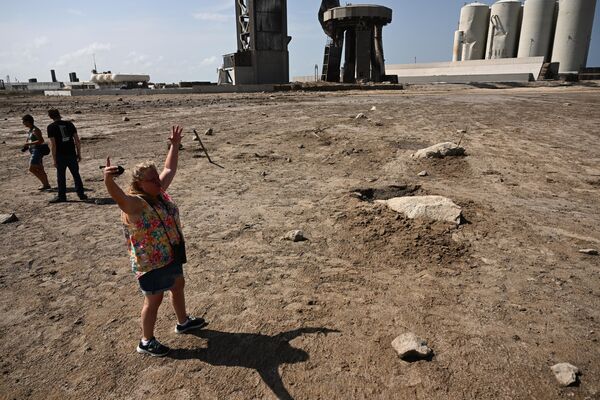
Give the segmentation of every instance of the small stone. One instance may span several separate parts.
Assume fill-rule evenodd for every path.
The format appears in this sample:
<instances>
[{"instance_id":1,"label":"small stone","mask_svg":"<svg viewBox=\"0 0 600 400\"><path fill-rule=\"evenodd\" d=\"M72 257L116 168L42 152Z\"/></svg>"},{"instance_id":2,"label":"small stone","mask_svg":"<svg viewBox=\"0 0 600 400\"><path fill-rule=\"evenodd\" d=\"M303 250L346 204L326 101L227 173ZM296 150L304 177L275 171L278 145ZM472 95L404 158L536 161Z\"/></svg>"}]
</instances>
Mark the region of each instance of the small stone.
<instances>
[{"instance_id":1,"label":"small stone","mask_svg":"<svg viewBox=\"0 0 600 400\"><path fill-rule=\"evenodd\" d=\"M365 119L367 118L365 114L364 113L360 113L354 118L358 120L359 119Z\"/></svg>"},{"instance_id":2,"label":"small stone","mask_svg":"<svg viewBox=\"0 0 600 400\"><path fill-rule=\"evenodd\" d=\"M424 149L419 150L411 156L413 158L417 159L430 158L440 158L458 156L465 156L465 149L462 147L450 142L446 142L444 143L440 143Z\"/></svg>"},{"instance_id":3,"label":"small stone","mask_svg":"<svg viewBox=\"0 0 600 400\"><path fill-rule=\"evenodd\" d=\"M123 122L127 122L131 120L127 117L123 117L122 120Z\"/></svg>"},{"instance_id":4,"label":"small stone","mask_svg":"<svg viewBox=\"0 0 600 400\"><path fill-rule=\"evenodd\" d=\"M383 127L381 126L385 125L381 122L375 122L375 126L379 127Z\"/></svg>"},{"instance_id":5,"label":"small stone","mask_svg":"<svg viewBox=\"0 0 600 400\"><path fill-rule=\"evenodd\" d=\"M374 106L372 107L371 107L370 111L375 111L378 109L376 108L378 107Z\"/></svg>"},{"instance_id":6,"label":"small stone","mask_svg":"<svg viewBox=\"0 0 600 400\"><path fill-rule=\"evenodd\" d=\"M79 318L76 320L75 319L74 325L79 325L83 324L83 320L81 317Z\"/></svg>"},{"instance_id":7,"label":"small stone","mask_svg":"<svg viewBox=\"0 0 600 400\"><path fill-rule=\"evenodd\" d=\"M298 146L299 149L303 149L306 147L302 144Z\"/></svg>"},{"instance_id":8,"label":"small stone","mask_svg":"<svg viewBox=\"0 0 600 400\"><path fill-rule=\"evenodd\" d=\"M561 363L555 365L551 367L552 372L554 373L557 380L561 386L569 386L577 382L577 377L580 373L578 368L568 363Z\"/></svg>"},{"instance_id":9,"label":"small stone","mask_svg":"<svg viewBox=\"0 0 600 400\"><path fill-rule=\"evenodd\" d=\"M572 105L571 103L566 103L563 105L568 107Z\"/></svg>"},{"instance_id":10,"label":"small stone","mask_svg":"<svg viewBox=\"0 0 600 400\"><path fill-rule=\"evenodd\" d=\"M467 132L467 130L465 129L459 129L458 131L457 129L457 134L466 134Z\"/></svg>"},{"instance_id":11,"label":"small stone","mask_svg":"<svg viewBox=\"0 0 600 400\"><path fill-rule=\"evenodd\" d=\"M440 221L445 221L454 223L460 226L462 219L462 209L451 200L441 196L410 196L393 198L387 200L376 200L377 203L385 204L393 210L402 214L411 219L422 218Z\"/></svg>"},{"instance_id":12,"label":"small stone","mask_svg":"<svg viewBox=\"0 0 600 400\"><path fill-rule=\"evenodd\" d=\"M75 113L73 114L82 114L82 111L78 110L73 112Z\"/></svg>"},{"instance_id":13,"label":"small stone","mask_svg":"<svg viewBox=\"0 0 600 400\"><path fill-rule=\"evenodd\" d=\"M428 358L432 353L432 349L429 348L426 341L418 337L413 333L406 333L399 336L394 339L391 344L394 349L398 354L401 359L411 361Z\"/></svg>"},{"instance_id":14,"label":"small stone","mask_svg":"<svg viewBox=\"0 0 600 400\"><path fill-rule=\"evenodd\" d=\"M6 224L16 222L18 221L18 217L13 213L11 214L0 214L0 223L2 224Z\"/></svg>"},{"instance_id":15,"label":"small stone","mask_svg":"<svg viewBox=\"0 0 600 400\"><path fill-rule=\"evenodd\" d=\"M419 178L420 177L424 177L428 176L428 172L426 171L422 171L418 173Z\"/></svg>"},{"instance_id":16,"label":"small stone","mask_svg":"<svg viewBox=\"0 0 600 400\"><path fill-rule=\"evenodd\" d=\"M139 122L134 125L136 126L141 126L141 122L140 124Z\"/></svg>"},{"instance_id":17,"label":"small stone","mask_svg":"<svg viewBox=\"0 0 600 400\"><path fill-rule=\"evenodd\" d=\"M123 98L119 98L116 100L122 102L123 100Z\"/></svg>"},{"instance_id":18,"label":"small stone","mask_svg":"<svg viewBox=\"0 0 600 400\"><path fill-rule=\"evenodd\" d=\"M261 172L261 176L264 177L268 176L267 175L267 173L268 172L265 171Z\"/></svg>"},{"instance_id":19,"label":"small stone","mask_svg":"<svg viewBox=\"0 0 600 400\"><path fill-rule=\"evenodd\" d=\"M598 250L594 249L583 249L579 250L580 253L588 255L592 255L596 256L600 254L599 253Z\"/></svg>"},{"instance_id":20,"label":"small stone","mask_svg":"<svg viewBox=\"0 0 600 400\"><path fill-rule=\"evenodd\" d=\"M205 131L205 136L212 136L213 134L213 128L210 128Z\"/></svg>"},{"instance_id":21,"label":"small stone","mask_svg":"<svg viewBox=\"0 0 600 400\"><path fill-rule=\"evenodd\" d=\"M294 242L298 242L307 240L307 239L304 235L303 231L299 230L292 230L285 234L283 238L284 240L288 240Z\"/></svg>"}]
</instances>

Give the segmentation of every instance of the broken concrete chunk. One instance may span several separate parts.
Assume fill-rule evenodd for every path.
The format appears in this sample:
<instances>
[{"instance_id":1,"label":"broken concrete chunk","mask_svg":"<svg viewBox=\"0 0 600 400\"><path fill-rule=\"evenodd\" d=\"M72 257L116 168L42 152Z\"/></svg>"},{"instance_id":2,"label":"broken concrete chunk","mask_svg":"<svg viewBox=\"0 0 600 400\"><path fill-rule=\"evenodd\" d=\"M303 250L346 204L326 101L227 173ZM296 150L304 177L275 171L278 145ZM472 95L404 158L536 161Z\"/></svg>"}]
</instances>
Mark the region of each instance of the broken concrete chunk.
<instances>
[{"instance_id":1,"label":"broken concrete chunk","mask_svg":"<svg viewBox=\"0 0 600 400\"><path fill-rule=\"evenodd\" d=\"M293 242L298 242L307 240L307 239L304 235L303 231L299 230L292 230L285 234L283 238L285 240L289 240Z\"/></svg>"},{"instance_id":2,"label":"broken concrete chunk","mask_svg":"<svg viewBox=\"0 0 600 400\"><path fill-rule=\"evenodd\" d=\"M408 196L394 198L387 200L377 200L377 202L385 204L394 211L401 213L412 219L419 218L423 218L460 224L462 216L462 209L451 200L441 196Z\"/></svg>"},{"instance_id":3,"label":"broken concrete chunk","mask_svg":"<svg viewBox=\"0 0 600 400\"><path fill-rule=\"evenodd\" d=\"M418 150L416 153L412 154L412 158L416 159L431 158L441 158L453 156L465 156L465 149L457 144L450 142L446 142L444 143L440 143L424 149Z\"/></svg>"},{"instance_id":4,"label":"broken concrete chunk","mask_svg":"<svg viewBox=\"0 0 600 400\"><path fill-rule=\"evenodd\" d=\"M2 224L6 224L11 223L19 221L18 220L17 216L13 213L11 214L0 214L0 223Z\"/></svg>"},{"instance_id":5,"label":"broken concrete chunk","mask_svg":"<svg viewBox=\"0 0 600 400\"><path fill-rule=\"evenodd\" d=\"M391 344L394 349L398 354L401 359L411 361L428 358L432 353L432 349L429 348L426 341L418 337L413 333L406 333L399 336L394 339Z\"/></svg>"},{"instance_id":6,"label":"broken concrete chunk","mask_svg":"<svg viewBox=\"0 0 600 400\"><path fill-rule=\"evenodd\" d=\"M580 253L588 255L595 255L595 256L599 255L599 254L598 250L594 249L583 249L579 250Z\"/></svg>"},{"instance_id":7,"label":"broken concrete chunk","mask_svg":"<svg viewBox=\"0 0 600 400\"><path fill-rule=\"evenodd\" d=\"M580 373L578 368L568 363L561 363L550 367L560 385L565 386L569 386L577 382L577 377Z\"/></svg>"}]
</instances>

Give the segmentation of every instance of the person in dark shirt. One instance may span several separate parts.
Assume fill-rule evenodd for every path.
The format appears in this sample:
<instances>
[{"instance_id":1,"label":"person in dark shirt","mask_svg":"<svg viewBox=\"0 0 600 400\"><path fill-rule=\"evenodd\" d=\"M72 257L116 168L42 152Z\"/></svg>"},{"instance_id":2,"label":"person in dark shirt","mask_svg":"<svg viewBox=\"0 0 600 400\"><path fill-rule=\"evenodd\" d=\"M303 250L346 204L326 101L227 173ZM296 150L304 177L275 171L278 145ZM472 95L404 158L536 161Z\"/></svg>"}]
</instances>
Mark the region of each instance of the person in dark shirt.
<instances>
[{"instance_id":1,"label":"person in dark shirt","mask_svg":"<svg viewBox=\"0 0 600 400\"><path fill-rule=\"evenodd\" d=\"M75 127L71 121L63 121L59 112L56 108L48 111L48 115L54 122L47 126L47 133L50 140L52 156L54 161L54 165L57 170L57 174L58 196L49 202L52 203L66 202L66 169L68 168L73 178L77 194L80 200L85 200L89 197L85 196L82 180L79 173L79 161L81 161L81 151L80 140Z\"/></svg>"}]
</instances>

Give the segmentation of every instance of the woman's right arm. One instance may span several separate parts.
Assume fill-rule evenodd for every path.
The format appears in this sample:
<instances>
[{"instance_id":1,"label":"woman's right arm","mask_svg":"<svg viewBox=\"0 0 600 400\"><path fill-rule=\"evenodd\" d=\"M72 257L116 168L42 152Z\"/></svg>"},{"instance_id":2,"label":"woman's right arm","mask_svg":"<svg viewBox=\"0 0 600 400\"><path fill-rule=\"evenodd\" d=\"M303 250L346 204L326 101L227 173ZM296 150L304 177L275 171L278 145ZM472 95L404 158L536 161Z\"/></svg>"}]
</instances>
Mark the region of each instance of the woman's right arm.
<instances>
[{"instance_id":1,"label":"woman's right arm","mask_svg":"<svg viewBox=\"0 0 600 400\"><path fill-rule=\"evenodd\" d=\"M127 195L114 180L114 177L118 175L118 166L110 166L110 158L107 158L106 166L104 169L104 181L108 192L113 200L117 203L119 207L125 214L132 215L138 214L142 211L143 203L141 199L135 196Z\"/></svg>"}]
</instances>

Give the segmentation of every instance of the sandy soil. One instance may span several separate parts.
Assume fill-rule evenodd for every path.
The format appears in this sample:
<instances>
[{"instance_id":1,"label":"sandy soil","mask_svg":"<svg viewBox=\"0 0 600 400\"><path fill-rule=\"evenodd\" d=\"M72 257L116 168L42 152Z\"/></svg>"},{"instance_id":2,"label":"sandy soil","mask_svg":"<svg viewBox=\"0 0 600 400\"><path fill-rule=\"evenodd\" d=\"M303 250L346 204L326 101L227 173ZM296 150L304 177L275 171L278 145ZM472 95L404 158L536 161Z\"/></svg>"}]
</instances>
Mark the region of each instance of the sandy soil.
<instances>
[{"instance_id":1,"label":"sandy soil","mask_svg":"<svg viewBox=\"0 0 600 400\"><path fill-rule=\"evenodd\" d=\"M292 93L241 95L119 96L82 98L0 97L0 185L0 213L16 213L20 221L0 226L0 397L10 399L522 399L600 399L600 257L581 254L579 249L600 247L600 90L596 87L488 89L440 86L395 92ZM73 192L67 204L47 205L54 193L38 193L39 182L27 171L27 157L18 150L25 137L19 117L31 112L43 128L48 122L45 111L57 106L66 118L74 120L83 139L82 175L91 199L107 199L99 167L108 155L127 168L145 159L164 160L169 125L179 123L187 129L178 174L170 192L179 204L188 244L187 297L190 311L209 320L209 327L193 335L175 335L173 310L166 301L160 311L156 337L174 349L167 359L153 359L136 354L141 296L128 266L116 205L78 202ZM384 189L391 185L419 185L418 193L447 195L463 208L467 223L459 226L407 219L381 205L352 197L354 189ZM429 361L409 363L400 360L390 345L395 336L410 331L428 340L436 355ZM409 157L414 150L444 141L461 140L469 154L466 158L414 162ZM557 362L570 362L582 370L579 387L560 388L549 367ZM216 134L203 138L213 160L224 168L209 164L192 140L192 127L202 132L211 126ZM279 238L291 229L302 229L310 240L296 244ZM56 179L46 157L52 185ZM368 119L353 119L361 111ZM425 169L429 177L416 176Z\"/></svg>"}]
</instances>

